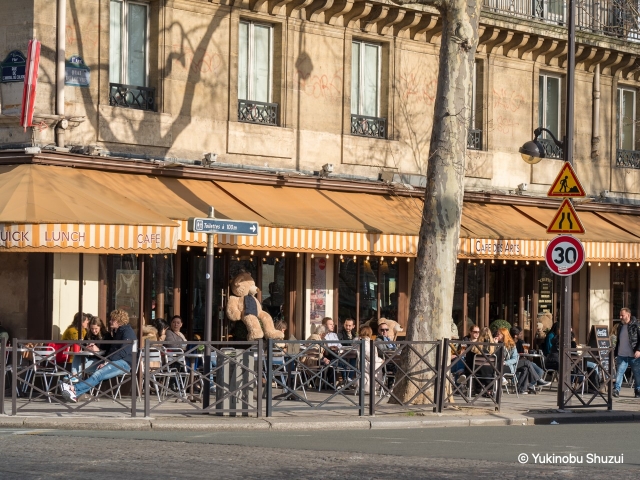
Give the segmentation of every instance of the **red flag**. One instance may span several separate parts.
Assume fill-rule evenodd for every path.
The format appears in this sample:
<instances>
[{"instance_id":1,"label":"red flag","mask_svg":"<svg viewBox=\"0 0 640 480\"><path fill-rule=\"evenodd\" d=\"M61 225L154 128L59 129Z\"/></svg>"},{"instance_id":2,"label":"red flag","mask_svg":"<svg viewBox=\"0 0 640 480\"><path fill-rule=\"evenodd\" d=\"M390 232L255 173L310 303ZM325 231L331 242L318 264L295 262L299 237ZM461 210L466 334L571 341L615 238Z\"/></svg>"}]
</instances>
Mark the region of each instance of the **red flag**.
<instances>
[{"instance_id":1,"label":"red flag","mask_svg":"<svg viewBox=\"0 0 640 480\"><path fill-rule=\"evenodd\" d=\"M32 125L33 114L36 94L36 88L39 64L41 43L35 39L29 41L26 64L26 69L25 74L20 123L25 129Z\"/></svg>"}]
</instances>

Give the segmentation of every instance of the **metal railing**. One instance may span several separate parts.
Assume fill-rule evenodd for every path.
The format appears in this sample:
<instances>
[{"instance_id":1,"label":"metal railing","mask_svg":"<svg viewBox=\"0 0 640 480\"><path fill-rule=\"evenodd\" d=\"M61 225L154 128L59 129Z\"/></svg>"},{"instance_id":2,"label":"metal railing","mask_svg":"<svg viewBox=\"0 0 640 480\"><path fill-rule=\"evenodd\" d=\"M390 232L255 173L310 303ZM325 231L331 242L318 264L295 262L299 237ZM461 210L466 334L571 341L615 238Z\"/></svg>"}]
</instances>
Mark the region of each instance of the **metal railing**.
<instances>
[{"instance_id":1,"label":"metal railing","mask_svg":"<svg viewBox=\"0 0 640 480\"><path fill-rule=\"evenodd\" d=\"M335 342L327 341L280 341L268 340L264 369L266 381L266 416L270 417L278 411L321 410L333 410L356 409L360 416L365 415L365 353L366 341L361 340L349 341L341 341L340 347L335 347ZM312 396L316 390L329 392L324 396ZM274 395L274 388L282 393Z\"/></svg>"},{"instance_id":2,"label":"metal railing","mask_svg":"<svg viewBox=\"0 0 640 480\"><path fill-rule=\"evenodd\" d=\"M374 416L376 407L386 398L395 405L408 406L416 404L425 408L432 408L434 412L438 411L441 381L440 374L442 362L441 354L442 342L438 341L377 341L370 341L369 350L369 359L379 358L383 361L370 362L369 378L376 379L373 383L376 388L369 388L369 414ZM376 401L376 390L380 391ZM401 395L398 390L403 390Z\"/></svg>"},{"instance_id":3,"label":"metal railing","mask_svg":"<svg viewBox=\"0 0 640 480\"><path fill-rule=\"evenodd\" d=\"M0 401L0 415L5 415L5 393L6 383L5 381L8 373L7 364L9 350L7 348L6 340L4 337L0 339Z\"/></svg>"},{"instance_id":4,"label":"metal railing","mask_svg":"<svg viewBox=\"0 0 640 480\"><path fill-rule=\"evenodd\" d=\"M262 379L263 340L252 342L192 342L186 347L167 342L146 342L141 355L142 360L141 365L144 382L144 408L145 416L165 410L170 414L185 413L179 408L171 404L180 403L186 407L186 413L209 413L219 415L244 415L254 414L258 417L262 416Z\"/></svg>"},{"instance_id":5,"label":"metal railing","mask_svg":"<svg viewBox=\"0 0 640 480\"><path fill-rule=\"evenodd\" d=\"M441 376L440 404L437 411L442 411L446 406L458 405L457 399L462 400L466 406L485 408L492 405L497 412L501 407L504 348L502 344L482 343L445 339L443 347L443 364L440 370Z\"/></svg>"},{"instance_id":6,"label":"metal railing","mask_svg":"<svg viewBox=\"0 0 640 480\"><path fill-rule=\"evenodd\" d=\"M616 149L616 166L626 168L640 168L640 151Z\"/></svg>"},{"instance_id":7,"label":"metal railing","mask_svg":"<svg viewBox=\"0 0 640 480\"><path fill-rule=\"evenodd\" d=\"M577 29L593 33L636 41L640 40L640 30L637 17L634 13L638 6L634 6L626 0L576 0L576 25ZM483 10L528 19L537 20L556 25L566 26L566 14L567 2L563 0L483 0Z\"/></svg>"},{"instance_id":8,"label":"metal railing","mask_svg":"<svg viewBox=\"0 0 640 480\"><path fill-rule=\"evenodd\" d=\"M562 408L584 408L605 407L612 411L613 400L612 396L614 380L613 369L614 362L613 347L601 348L580 347L568 349L565 354L571 372L569 384L564 386L568 393L563 399ZM569 403L572 399L578 400L573 402Z\"/></svg>"},{"instance_id":9,"label":"metal railing","mask_svg":"<svg viewBox=\"0 0 640 480\"><path fill-rule=\"evenodd\" d=\"M279 105L276 103L270 103L248 100L238 99L238 122L253 123L276 126L278 125L278 111Z\"/></svg>"},{"instance_id":10,"label":"metal railing","mask_svg":"<svg viewBox=\"0 0 640 480\"><path fill-rule=\"evenodd\" d=\"M471 129L468 131L467 144L467 149L476 150L482 150L482 130L476 129Z\"/></svg>"},{"instance_id":11,"label":"metal railing","mask_svg":"<svg viewBox=\"0 0 640 480\"><path fill-rule=\"evenodd\" d=\"M109 100L110 106L152 111L156 111L155 94L155 88L130 85L115 83L110 83Z\"/></svg>"},{"instance_id":12,"label":"metal railing","mask_svg":"<svg viewBox=\"0 0 640 480\"><path fill-rule=\"evenodd\" d=\"M45 398L50 404L62 406L68 412L76 412L85 408L93 402L106 397L130 412L131 417L136 417L136 404L137 390L130 371L110 358L131 347L131 355L126 362L131 365L137 365L137 341L99 341L99 346L107 348L111 345L121 346L107 355L104 351L94 351L88 348L89 344L98 342L80 341L21 340L15 339L11 350L12 404L12 416L23 410L38 411L38 403L32 404L34 391L37 398ZM62 400L63 384L75 384L75 388L84 384L90 396L88 400L77 399L77 403L69 403ZM118 373L110 378L106 378L95 385L89 379L103 364L115 367ZM126 405L119 394L125 384L131 384L131 402ZM75 356L82 357L82 362L75 373L68 361ZM28 401L18 406L18 395L26 397L28 391ZM91 358L93 365L86 365L86 358ZM108 386L103 384L108 381Z\"/></svg>"},{"instance_id":13,"label":"metal railing","mask_svg":"<svg viewBox=\"0 0 640 480\"><path fill-rule=\"evenodd\" d=\"M386 118L373 117L353 114L351 116L351 134L357 136L380 138L386 138L387 134L386 123Z\"/></svg>"},{"instance_id":14,"label":"metal railing","mask_svg":"<svg viewBox=\"0 0 640 480\"><path fill-rule=\"evenodd\" d=\"M564 154L563 149L554 143L553 140L545 138L539 138L538 140L544 148L545 154L545 158L562 160Z\"/></svg>"}]
</instances>

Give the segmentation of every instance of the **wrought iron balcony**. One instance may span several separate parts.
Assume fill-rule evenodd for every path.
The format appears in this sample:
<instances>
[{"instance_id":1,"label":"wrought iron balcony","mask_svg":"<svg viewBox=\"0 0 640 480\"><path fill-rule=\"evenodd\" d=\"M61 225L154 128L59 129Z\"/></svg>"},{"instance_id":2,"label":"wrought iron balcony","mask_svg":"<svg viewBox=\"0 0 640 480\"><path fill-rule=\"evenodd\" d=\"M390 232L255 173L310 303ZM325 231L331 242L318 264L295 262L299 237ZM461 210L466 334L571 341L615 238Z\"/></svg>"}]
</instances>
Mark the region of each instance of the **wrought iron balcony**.
<instances>
[{"instance_id":1,"label":"wrought iron balcony","mask_svg":"<svg viewBox=\"0 0 640 480\"><path fill-rule=\"evenodd\" d=\"M579 30L636 41L640 41L640 30L637 16L634 12L634 4L626 0L576 0L576 26ZM527 18L564 26L566 21L566 0L483 0L483 10L524 18Z\"/></svg>"},{"instance_id":2,"label":"wrought iron balcony","mask_svg":"<svg viewBox=\"0 0 640 480\"><path fill-rule=\"evenodd\" d=\"M278 104L239 99L238 102L238 122L254 123L277 126L278 124Z\"/></svg>"},{"instance_id":3,"label":"wrought iron balcony","mask_svg":"<svg viewBox=\"0 0 640 480\"><path fill-rule=\"evenodd\" d=\"M386 138L387 133L386 130L386 118L382 118L358 115L351 114L351 134L357 136L380 138Z\"/></svg>"},{"instance_id":4,"label":"wrought iron balcony","mask_svg":"<svg viewBox=\"0 0 640 480\"><path fill-rule=\"evenodd\" d=\"M112 106L136 109L143 110L156 111L155 96L155 88L137 86L115 83L110 83L109 104Z\"/></svg>"},{"instance_id":5,"label":"wrought iron balcony","mask_svg":"<svg viewBox=\"0 0 640 480\"><path fill-rule=\"evenodd\" d=\"M554 159L558 159L563 160L563 149L557 145L550 139L543 138L539 138L538 141L543 145L545 152L545 158Z\"/></svg>"},{"instance_id":6,"label":"wrought iron balcony","mask_svg":"<svg viewBox=\"0 0 640 480\"><path fill-rule=\"evenodd\" d=\"M482 150L482 130L474 129L468 130L467 145L467 149L476 150Z\"/></svg>"},{"instance_id":7,"label":"wrought iron balcony","mask_svg":"<svg viewBox=\"0 0 640 480\"><path fill-rule=\"evenodd\" d=\"M640 169L640 151L636 151L617 149L616 156L616 167L633 168Z\"/></svg>"}]
</instances>

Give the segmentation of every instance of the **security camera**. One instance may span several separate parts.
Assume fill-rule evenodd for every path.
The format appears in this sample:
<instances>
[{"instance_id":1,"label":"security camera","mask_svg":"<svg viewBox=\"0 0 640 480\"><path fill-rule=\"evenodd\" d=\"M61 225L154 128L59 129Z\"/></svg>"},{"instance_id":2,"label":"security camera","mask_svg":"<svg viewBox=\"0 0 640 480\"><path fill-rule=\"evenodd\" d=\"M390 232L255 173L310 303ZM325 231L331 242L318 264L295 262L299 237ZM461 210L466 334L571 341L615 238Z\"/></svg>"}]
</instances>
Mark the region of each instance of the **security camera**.
<instances>
[{"instance_id":1,"label":"security camera","mask_svg":"<svg viewBox=\"0 0 640 480\"><path fill-rule=\"evenodd\" d=\"M600 197L604 199L605 198L609 197L609 190L602 190L604 191L600 192Z\"/></svg>"},{"instance_id":2,"label":"security camera","mask_svg":"<svg viewBox=\"0 0 640 480\"><path fill-rule=\"evenodd\" d=\"M526 183L522 183L518 185L518 190L522 192L527 191L528 187L528 184Z\"/></svg>"},{"instance_id":3,"label":"security camera","mask_svg":"<svg viewBox=\"0 0 640 480\"><path fill-rule=\"evenodd\" d=\"M333 164L329 163L328 163L322 166L323 173L324 172L327 174L332 173L334 168Z\"/></svg>"},{"instance_id":4,"label":"security camera","mask_svg":"<svg viewBox=\"0 0 640 480\"><path fill-rule=\"evenodd\" d=\"M209 167L210 166L217 161L217 155L218 154L209 152L204 154L204 158L202 162L202 163L205 167Z\"/></svg>"}]
</instances>

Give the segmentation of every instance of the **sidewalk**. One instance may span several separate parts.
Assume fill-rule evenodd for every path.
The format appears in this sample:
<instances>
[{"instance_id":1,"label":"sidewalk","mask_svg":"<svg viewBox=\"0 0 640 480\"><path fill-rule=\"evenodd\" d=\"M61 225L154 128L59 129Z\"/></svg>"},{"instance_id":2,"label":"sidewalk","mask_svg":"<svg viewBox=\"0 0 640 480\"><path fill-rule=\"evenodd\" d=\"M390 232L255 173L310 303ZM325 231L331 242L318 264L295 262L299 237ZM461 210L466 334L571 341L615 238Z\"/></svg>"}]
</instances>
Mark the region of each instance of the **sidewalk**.
<instances>
[{"instance_id":1,"label":"sidewalk","mask_svg":"<svg viewBox=\"0 0 640 480\"><path fill-rule=\"evenodd\" d=\"M67 413L57 405L38 401L38 412L20 412L19 416L0 415L0 428L107 430L182 430L205 431L254 430L279 430L378 429L526 425L548 425L555 421L560 424L577 423L640 422L640 399L634 399L632 389L624 388L620 399L614 399L614 410L610 412L603 408L588 408L558 412L556 405L556 392L545 390L542 394L522 396L504 395L501 412L495 412L489 409L460 407L447 409L441 414L436 414L424 409L383 405L378 409L375 417L359 417L355 411L338 410L279 412L272 418L238 417L227 417L180 412L185 408L178 403L175 413L168 409L148 418L140 417L131 418L123 409L117 410L109 400L91 403L91 410L75 413ZM5 404L6 411L10 412L10 401ZM143 415L141 407L137 415Z\"/></svg>"}]
</instances>

